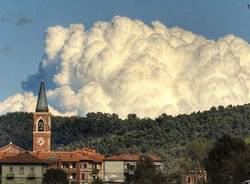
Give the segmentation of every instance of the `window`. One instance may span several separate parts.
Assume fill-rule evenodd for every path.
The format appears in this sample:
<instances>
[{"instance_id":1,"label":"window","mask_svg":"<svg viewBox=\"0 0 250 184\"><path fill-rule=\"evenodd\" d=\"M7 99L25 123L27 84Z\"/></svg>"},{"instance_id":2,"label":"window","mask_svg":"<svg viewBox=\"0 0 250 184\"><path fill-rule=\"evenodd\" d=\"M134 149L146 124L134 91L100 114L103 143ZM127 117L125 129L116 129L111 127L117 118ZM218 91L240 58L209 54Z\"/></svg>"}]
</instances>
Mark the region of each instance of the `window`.
<instances>
[{"instance_id":1,"label":"window","mask_svg":"<svg viewBox=\"0 0 250 184\"><path fill-rule=\"evenodd\" d=\"M94 163L93 165L93 169L95 169L99 170L100 168L100 164Z\"/></svg>"},{"instance_id":2,"label":"window","mask_svg":"<svg viewBox=\"0 0 250 184\"><path fill-rule=\"evenodd\" d=\"M38 123L38 130L39 132L43 132L44 130L44 124L43 120L40 119Z\"/></svg>"},{"instance_id":3,"label":"window","mask_svg":"<svg viewBox=\"0 0 250 184\"><path fill-rule=\"evenodd\" d=\"M76 168L76 162L73 162L69 164L70 166L69 165L70 169L75 168Z\"/></svg>"},{"instance_id":4,"label":"window","mask_svg":"<svg viewBox=\"0 0 250 184\"><path fill-rule=\"evenodd\" d=\"M82 167L86 169L88 167L87 163L82 163Z\"/></svg>"},{"instance_id":5,"label":"window","mask_svg":"<svg viewBox=\"0 0 250 184\"><path fill-rule=\"evenodd\" d=\"M14 167L9 167L9 173L12 174L13 174L14 169L12 168Z\"/></svg>"},{"instance_id":6,"label":"window","mask_svg":"<svg viewBox=\"0 0 250 184\"><path fill-rule=\"evenodd\" d=\"M86 180L86 174L84 173L82 173L82 180Z\"/></svg>"},{"instance_id":7,"label":"window","mask_svg":"<svg viewBox=\"0 0 250 184\"><path fill-rule=\"evenodd\" d=\"M191 178L189 176L188 178L188 183L192 182L191 181Z\"/></svg>"},{"instance_id":8,"label":"window","mask_svg":"<svg viewBox=\"0 0 250 184\"><path fill-rule=\"evenodd\" d=\"M65 162L63 163L62 164L62 168L68 168L69 166L69 164Z\"/></svg>"},{"instance_id":9,"label":"window","mask_svg":"<svg viewBox=\"0 0 250 184\"><path fill-rule=\"evenodd\" d=\"M126 164L125 164L124 168L125 166L125 170L127 170L128 169L130 164L128 163Z\"/></svg>"},{"instance_id":10,"label":"window","mask_svg":"<svg viewBox=\"0 0 250 184\"><path fill-rule=\"evenodd\" d=\"M129 165L129 169L130 171L134 171L135 169L135 165Z\"/></svg>"},{"instance_id":11,"label":"window","mask_svg":"<svg viewBox=\"0 0 250 184\"><path fill-rule=\"evenodd\" d=\"M100 164L97 164L97 169L100 169L101 165L100 167Z\"/></svg>"},{"instance_id":12,"label":"window","mask_svg":"<svg viewBox=\"0 0 250 184\"><path fill-rule=\"evenodd\" d=\"M30 173L33 174L35 173L35 168L34 167L30 167Z\"/></svg>"},{"instance_id":13,"label":"window","mask_svg":"<svg viewBox=\"0 0 250 184\"><path fill-rule=\"evenodd\" d=\"M20 167L19 175L20 173L20 175L24 175L24 167Z\"/></svg>"},{"instance_id":14,"label":"window","mask_svg":"<svg viewBox=\"0 0 250 184\"><path fill-rule=\"evenodd\" d=\"M76 168L76 163L74 161L72 164L73 169L74 168Z\"/></svg>"}]
</instances>

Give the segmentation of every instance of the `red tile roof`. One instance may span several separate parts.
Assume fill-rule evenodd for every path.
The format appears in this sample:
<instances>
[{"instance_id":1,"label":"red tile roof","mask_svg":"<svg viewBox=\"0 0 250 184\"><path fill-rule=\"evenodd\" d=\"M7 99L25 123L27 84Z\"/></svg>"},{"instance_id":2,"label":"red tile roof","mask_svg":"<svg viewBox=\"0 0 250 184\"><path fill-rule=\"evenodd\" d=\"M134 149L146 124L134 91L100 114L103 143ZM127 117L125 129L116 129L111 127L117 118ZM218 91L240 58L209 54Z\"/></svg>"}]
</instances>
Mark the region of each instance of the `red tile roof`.
<instances>
[{"instance_id":1,"label":"red tile roof","mask_svg":"<svg viewBox=\"0 0 250 184\"><path fill-rule=\"evenodd\" d=\"M63 161L77 161L86 160L90 161L93 160L88 157L75 152L58 152L57 155L58 153L58 158Z\"/></svg>"},{"instance_id":2,"label":"red tile roof","mask_svg":"<svg viewBox=\"0 0 250 184\"><path fill-rule=\"evenodd\" d=\"M108 157L105 158L106 161L139 161L142 155L143 156L147 156L153 160L154 161L162 161L162 159L161 158L151 154L121 154L119 155L115 155Z\"/></svg>"},{"instance_id":3,"label":"red tile roof","mask_svg":"<svg viewBox=\"0 0 250 184\"><path fill-rule=\"evenodd\" d=\"M55 160L56 161L74 162L83 161L90 161L97 162L101 163L103 160L110 161L139 161L141 156L143 156L143 154L125 154L115 155L108 157L105 158L105 156L101 154L96 152L94 149L87 148L83 148L78 150L70 152L59 152L55 151L47 152L40 151L34 152L29 152L32 156L38 158L36 159L51 161ZM13 144L8 144L0 149L0 159L4 159L6 157L13 157L20 153L25 151L21 148ZM153 161L162 161L162 159L161 158L151 154L144 154L150 157ZM10 151L13 147L14 151L14 152Z\"/></svg>"},{"instance_id":4,"label":"red tile roof","mask_svg":"<svg viewBox=\"0 0 250 184\"><path fill-rule=\"evenodd\" d=\"M94 152L90 153L81 152L83 151L81 150L76 150L78 151L66 152L39 152L41 151L36 152L32 152L32 156L33 155L41 159L45 159L48 160L52 159L60 161L71 162L85 161L89 161L102 162L102 161L104 157L100 154Z\"/></svg>"},{"instance_id":5,"label":"red tile roof","mask_svg":"<svg viewBox=\"0 0 250 184\"><path fill-rule=\"evenodd\" d=\"M0 152L0 159L4 158L5 157L15 156L20 153L16 152Z\"/></svg>"},{"instance_id":6,"label":"red tile roof","mask_svg":"<svg viewBox=\"0 0 250 184\"><path fill-rule=\"evenodd\" d=\"M0 152L24 152L25 150L23 148L19 147L11 142L10 143L0 148Z\"/></svg>"},{"instance_id":7,"label":"red tile roof","mask_svg":"<svg viewBox=\"0 0 250 184\"><path fill-rule=\"evenodd\" d=\"M93 149L88 148L84 148L79 150L73 151L76 153L80 154L89 158L90 160L98 162L102 162L105 158L105 156L99 153L98 153Z\"/></svg>"},{"instance_id":8,"label":"red tile roof","mask_svg":"<svg viewBox=\"0 0 250 184\"><path fill-rule=\"evenodd\" d=\"M44 160L38 158L34 156L27 152L21 152L21 153L14 155L5 155L1 160L0 158L0 163L17 164L46 164L48 163Z\"/></svg>"},{"instance_id":9,"label":"red tile roof","mask_svg":"<svg viewBox=\"0 0 250 184\"><path fill-rule=\"evenodd\" d=\"M88 161L101 162L103 161L105 157L102 155L98 153L93 149L88 148L84 148L82 149L70 152L59 152L55 151L47 152L41 151L33 152L29 152L32 156L36 157L39 159L51 161L50 160L64 161L67 162L73 162L84 161L84 160ZM6 157L15 156L22 152L25 152L25 150L19 147L14 144L10 143L10 144L0 148L0 159L2 159Z\"/></svg>"}]
</instances>

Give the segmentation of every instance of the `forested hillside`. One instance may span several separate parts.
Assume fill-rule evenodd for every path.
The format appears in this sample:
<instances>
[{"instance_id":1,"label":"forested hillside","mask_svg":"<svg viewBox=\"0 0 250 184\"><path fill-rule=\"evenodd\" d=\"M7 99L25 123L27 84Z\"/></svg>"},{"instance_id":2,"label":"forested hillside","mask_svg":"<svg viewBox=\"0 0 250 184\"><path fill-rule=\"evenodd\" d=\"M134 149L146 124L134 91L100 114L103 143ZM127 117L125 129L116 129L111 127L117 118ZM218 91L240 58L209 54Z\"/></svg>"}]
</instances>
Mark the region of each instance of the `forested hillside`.
<instances>
[{"instance_id":1,"label":"forested hillside","mask_svg":"<svg viewBox=\"0 0 250 184\"><path fill-rule=\"evenodd\" d=\"M103 154L112 154L122 152L151 152L161 155L166 161L166 165L167 171L174 171L179 169L181 161L185 154L186 146L197 140L202 140L202 144L208 144L213 140L224 134L228 134L234 136L240 136L247 140L250 132L250 104L240 106L229 106L225 108L221 106L217 108L213 107L209 111L193 113L189 115L179 115L175 117L164 114L155 119L145 118L138 118L135 114L128 115L127 119L120 119L116 114L94 113L89 113L84 117L52 117L52 140L54 149L74 149L82 147L93 147ZM0 147L11 141L21 147L31 150L32 146L32 113L10 113L0 117Z\"/></svg>"}]
</instances>

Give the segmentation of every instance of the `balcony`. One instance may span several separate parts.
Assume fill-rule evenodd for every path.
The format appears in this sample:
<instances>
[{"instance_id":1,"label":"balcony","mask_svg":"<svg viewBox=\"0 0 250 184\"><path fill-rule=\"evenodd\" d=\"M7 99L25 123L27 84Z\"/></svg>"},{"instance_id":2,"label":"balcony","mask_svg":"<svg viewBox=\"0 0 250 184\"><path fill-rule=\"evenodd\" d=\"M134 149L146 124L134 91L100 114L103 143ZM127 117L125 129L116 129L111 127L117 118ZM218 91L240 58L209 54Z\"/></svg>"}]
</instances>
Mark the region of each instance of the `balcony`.
<instances>
[{"instance_id":1,"label":"balcony","mask_svg":"<svg viewBox=\"0 0 250 184\"><path fill-rule=\"evenodd\" d=\"M78 169L76 168L69 168L67 171L70 173L77 173Z\"/></svg>"},{"instance_id":2,"label":"balcony","mask_svg":"<svg viewBox=\"0 0 250 184\"><path fill-rule=\"evenodd\" d=\"M13 173L8 173L7 175L7 179L13 179L15 176L15 174Z\"/></svg>"},{"instance_id":3,"label":"balcony","mask_svg":"<svg viewBox=\"0 0 250 184\"><path fill-rule=\"evenodd\" d=\"M36 174L32 173L31 173L29 174L28 175L28 179L35 179L36 178Z\"/></svg>"}]
</instances>

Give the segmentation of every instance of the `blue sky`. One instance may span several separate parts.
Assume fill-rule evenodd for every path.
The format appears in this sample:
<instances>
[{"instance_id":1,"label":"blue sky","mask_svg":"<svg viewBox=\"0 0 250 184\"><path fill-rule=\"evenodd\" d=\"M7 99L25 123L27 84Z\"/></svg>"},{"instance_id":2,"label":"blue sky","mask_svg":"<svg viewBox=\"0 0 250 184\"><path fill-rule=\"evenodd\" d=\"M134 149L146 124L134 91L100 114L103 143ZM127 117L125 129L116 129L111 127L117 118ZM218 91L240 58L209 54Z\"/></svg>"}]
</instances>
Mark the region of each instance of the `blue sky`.
<instances>
[{"instance_id":1,"label":"blue sky","mask_svg":"<svg viewBox=\"0 0 250 184\"><path fill-rule=\"evenodd\" d=\"M26 80L27 76L37 72L38 64L41 60L43 56L43 49L44 43L43 39L46 28L50 26L59 25L67 26L73 23L83 23L87 29L95 22L101 20L109 21L116 15L125 16L142 20L146 23L150 23L151 21L158 20L170 27L174 26L178 26L196 33L201 34L210 39L216 39L227 34L234 34L250 42L250 10L247 5L250 4L250 0L52 0L2 0L0 3L0 87L0 100L4 100L7 97L22 91L21 86L21 82Z\"/></svg>"}]
</instances>

